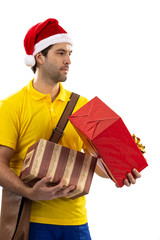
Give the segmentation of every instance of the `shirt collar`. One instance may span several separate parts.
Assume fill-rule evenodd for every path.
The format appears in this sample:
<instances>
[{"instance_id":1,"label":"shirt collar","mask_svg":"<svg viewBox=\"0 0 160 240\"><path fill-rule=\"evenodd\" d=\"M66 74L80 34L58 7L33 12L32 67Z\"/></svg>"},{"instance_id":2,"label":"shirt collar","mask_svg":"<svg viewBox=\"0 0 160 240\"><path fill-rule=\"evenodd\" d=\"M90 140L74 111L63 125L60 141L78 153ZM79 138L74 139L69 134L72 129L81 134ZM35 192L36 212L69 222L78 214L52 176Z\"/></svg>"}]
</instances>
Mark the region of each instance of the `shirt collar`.
<instances>
[{"instance_id":1,"label":"shirt collar","mask_svg":"<svg viewBox=\"0 0 160 240\"><path fill-rule=\"evenodd\" d=\"M33 87L33 83L34 79L32 79L27 86L27 89L30 93L33 100L49 99L51 100L50 94L45 94L41 93L38 91ZM58 95L56 99L54 100L56 101L60 100L61 101L66 102L68 101L70 96L68 92L69 91L67 91L64 89L62 84L60 83L59 82L60 88L60 90Z\"/></svg>"}]
</instances>

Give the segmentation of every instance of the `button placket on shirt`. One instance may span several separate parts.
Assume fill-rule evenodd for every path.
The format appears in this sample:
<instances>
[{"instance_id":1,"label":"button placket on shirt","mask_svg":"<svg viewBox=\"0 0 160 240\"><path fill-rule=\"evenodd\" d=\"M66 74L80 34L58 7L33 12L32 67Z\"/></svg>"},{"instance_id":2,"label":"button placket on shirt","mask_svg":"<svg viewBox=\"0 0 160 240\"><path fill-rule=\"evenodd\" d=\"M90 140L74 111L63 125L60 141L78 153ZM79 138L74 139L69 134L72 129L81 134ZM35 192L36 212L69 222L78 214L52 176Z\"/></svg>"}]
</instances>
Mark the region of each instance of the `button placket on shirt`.
<instances>
[{"instance_id":1,"label":"button placket on shirt","mask_svg":"<svg viewBox=\"0 0 160 240\"><path fill-rule=\"evenodd\" d=\"M53 117L54 107L53 106L53 102L51 102L50 105L50 112L52 117Z\"/></svg>"},{"instance_id":2,"label":"button placket on shirt","mask_svg":"<svg viewBox=\"0 0 160 240\"><path fill-rule=\"evenodd\" d=\"M54 128L57 120L57 118L55 110L55 105L54 107L55 103L53 102L51 102L50 107L50 111L51 117L52 125Z\"/></svg>"},{"instance_id":3,"label":"button placket on shirt","mask_svg":"<svg viewBox=\"0 0 160 240\"><path fill-rule=\"evenodd\" d=\"M51 99L50 95L46 95L45 97L45 101L49 112L50 118L50 126L52 130L53 127L53 111L54 111L52 99Z\"/></svg>"}]
</instances>

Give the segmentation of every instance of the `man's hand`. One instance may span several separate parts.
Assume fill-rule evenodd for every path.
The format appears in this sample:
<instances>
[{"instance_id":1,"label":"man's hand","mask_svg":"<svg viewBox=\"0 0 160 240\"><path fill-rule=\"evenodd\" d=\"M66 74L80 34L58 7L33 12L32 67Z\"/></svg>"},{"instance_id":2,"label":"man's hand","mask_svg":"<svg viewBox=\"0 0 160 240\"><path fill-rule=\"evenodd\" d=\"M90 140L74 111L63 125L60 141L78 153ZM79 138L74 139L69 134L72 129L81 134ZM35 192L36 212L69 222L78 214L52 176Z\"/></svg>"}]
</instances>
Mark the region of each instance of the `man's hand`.
<instances>
[{"instance_id":1,"label":"man's hand","mask_svg":"<svg viewBox=\"0 0 160 240\"><path fill-rule=\"evenodd\" d=\"M124 181L124 185L128 187L132 185L130 184L135 184L136 183L136 179L141 177L140 171L139 173L138 170L134 168L132 171L132 173L128 173L127 176L126 180L125 178ZM117 183L116 186L118 187Z\"/></svg>"},{"instance_id":2,"label":"man's hand","mask_svg":"<svg viewBox=\"0 0 160 240\"><path fill-rule=\"evenodd\" d=\"M128 186L128 188L131 184L135 184L136 183L136 179L141 177L141 174L135 169L133 169L132 172L132 174L130 173L127 174L127 177L124 181L124 185Z\"/></svg>"},{"instance_id":3,"label":"man's hand","mask_svg":"<svg viewBox=\"0 0 160 240\"><path fill-rule=\"evenodd\" d=\"M32 188L26 185L9 167L10 163L10 159L11 159L14 153L14 150L8 147L2 146L0 144L0 186L1 186L17 194L26 198L28 198L34 201L47 200L49 200L65 196L69 193L75 189L75 186L70 186L66 188L65 188L64 181L65 180L61 180L60 183L55 186L47 186L48 182L49 184L51 179L52 178L46 177L37 182Z\"/></svg>"},{"instance_id":4,"label":"man's hand","mask_svg":"<svg viewBox=\"0 0 160 240\"><path fill-rule=\"evenodd\" d=\"M49 177L44 177L39 181L31 188L30 189L28 194L28 198L34 201L52 200L53 199L63 197L65 196L75 189L75 186L70 186L64 189L64 180L62 179L59 184L56 184L58 185L51 187L53 186L47 186L47 183L51 182Z\"/></svg>"}]
</instances>

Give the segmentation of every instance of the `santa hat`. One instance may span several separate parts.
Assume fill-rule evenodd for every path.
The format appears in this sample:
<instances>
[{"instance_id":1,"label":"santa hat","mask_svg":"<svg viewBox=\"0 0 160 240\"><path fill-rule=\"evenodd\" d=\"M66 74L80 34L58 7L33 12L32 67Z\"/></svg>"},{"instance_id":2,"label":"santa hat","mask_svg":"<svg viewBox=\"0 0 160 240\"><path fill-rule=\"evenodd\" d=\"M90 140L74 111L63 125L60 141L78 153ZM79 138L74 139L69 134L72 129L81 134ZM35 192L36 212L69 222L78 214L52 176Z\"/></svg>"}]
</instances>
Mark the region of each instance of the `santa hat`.
<instances>
[{"instance_id":1,"label":"santa hat","mask_svg":"<svg viewBox=\"0 0 160 240\"><path fill-rule=\"evenodd\" d=\"M30 28L25 37L24 42L24 46L26 53L25 59L25 63L26 65L31 67L35 65L36 61L35 60L35 55L38 53L51 45L59 43L68 43L72 45L73 44L71 38L69 37L67 32L61 27L56 19L55 19L50 18L45 21L37 24L31 28Z\"/></svg>"}]
</instances>

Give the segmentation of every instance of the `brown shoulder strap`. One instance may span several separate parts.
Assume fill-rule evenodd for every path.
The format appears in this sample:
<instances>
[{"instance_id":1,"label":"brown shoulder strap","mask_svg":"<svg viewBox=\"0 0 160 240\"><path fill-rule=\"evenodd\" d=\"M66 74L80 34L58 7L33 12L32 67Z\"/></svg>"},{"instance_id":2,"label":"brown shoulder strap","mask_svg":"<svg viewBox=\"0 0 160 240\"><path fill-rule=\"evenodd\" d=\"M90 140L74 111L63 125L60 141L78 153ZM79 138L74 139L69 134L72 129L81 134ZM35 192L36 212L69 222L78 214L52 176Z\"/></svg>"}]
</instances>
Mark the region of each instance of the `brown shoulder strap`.
<instances>
[{"instance_id":1,"label":"brown shoulder strap","mask_svg":"<svg viewBox=\"0 0 160 240\"><path fill-rule=\"evenodd\" d=\"M54 129L52 134L49 140L50 141L57 143L58 143L58 142L60 138L63 134L63 133L68 121L68 117L72 114L74 108L80 96L81 95L75 94L77 93L72 93L70 97L70 99L67 104L61 116L57 125Z\"/></svg>"}]
</instances>

